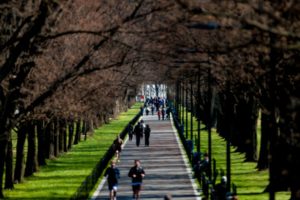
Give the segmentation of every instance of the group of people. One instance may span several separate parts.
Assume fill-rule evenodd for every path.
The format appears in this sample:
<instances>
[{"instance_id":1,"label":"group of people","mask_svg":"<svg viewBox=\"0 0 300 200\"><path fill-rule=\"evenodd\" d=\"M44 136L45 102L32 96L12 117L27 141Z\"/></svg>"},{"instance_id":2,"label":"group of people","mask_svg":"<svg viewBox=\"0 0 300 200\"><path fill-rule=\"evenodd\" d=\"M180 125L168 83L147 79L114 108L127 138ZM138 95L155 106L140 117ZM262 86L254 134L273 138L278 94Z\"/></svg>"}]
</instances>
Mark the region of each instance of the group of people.
<instances>
[{"instance_id":1,"label":"group of people","mask_svg":"<svg viewBox=\"0 0 300 200\"><path fill-rule=\"evenodd\" d=\"M150 144L150 140L149 142L151 130L149 124L145 124L144 120L140 120L133 128L133 125L131 124L129 124L128 127L129 141L132 141L133 137L134 136L135 136L136 142L136 146L140 146L140 143L141 139L145 138L145 146L149 146Z\"/></svg>"},{"instance_id":2,"label":"group of people","mask_svg":"<svg viewBox=\"0 0 300 200\"><path fill-rule=\"evenodd\" d=\"M195 155L193 159L194 167L193 165L194 177L197 178L198 180L202 180L202 184L203 184L203 177L208 176L210 172L209 171L209 158L208 153L204 153L203 158L202 160L196 158L199 158L199 155ZM213 191L213 195L212 199L217 200L237 200L237 198L236 194L234 194L227 192L227 177L222 175L220 183L214 185ZM205 195L209 195L207 194L208 192L208 185L204 186L206 185L202 185L203 189L204 196ZM207 188L203 188L206 187L207 187Z\"/></svg>"},{"instance_id":3,"label":"group of people","mask_svg":"<svg viewBox=\"0 0 300 200\"><path fill-rule=\"evenodd\" d=\"M123 140L118 136L113 143L113 150L115 151L116 159L112 161L110 167L106 169L105 176L107 178L109 193L109 200L115 200L117 196L118 183L118 179L120 179L120 170L116 166L116 161L120 161L120 155L122 148ZM129 139L129 141L132 141L134 136L136 141L136 146L139 147L142 139L144 138L145 146L150 146L150 140L149 142L151 130L149 124L146 124L142 118L135 126L130 123L127 128ZM142 186L143 179L145 175L145 171L141 166L140 160L134 160L134 166L129 169L128 176L132 179L131 183L132 185L133 199L140 199L140 193ZM155 98L148 101L145 106L146 110L146 115L149 115L150 109L153 116L155 111L158 113L158 118L163 120L168 117L170 113L169 110L164 107L165 101L159 98ZM170 200L172 196L167 195L163 198ZM143 116L144 108L145 107L141 107L142 114Z\"/></svg>"},{"instance_id":4,"label":"group of people","mask_svg":"<svg viewBox=\"0 0 300 200\"><path fill-rule=\"evenodd\" d=\"M155 112L157 112L158 120L163 120L168 119L170 118L171 108L166 106L167 104L167 100L163 98L157 97L153 97L155 98L148 98L145 103L145 105L141 107L142 114L143 114L145 109L146 116L147 114L148 116L151 110L151 114L154 115Z\"/></svg>"},{"instance_id":5,"label":"group of people","mask_svg":"<svg viewBox=\"0 0 300 200\"><path fill-rule=\"evenodd\" d=\"M134 166L129 169L128 176L133 180L131 180L133 195L133 199L138 200L140 196L140 193L144 176L145 176L145 172L141 165L141 164L140 160L135 160L134 162ZM105 172L105 177L107 177L109 193L109 199L112 200L116 200L118 187L118 179L120 179L120 171L116 166L116 162L112 160L111 165Z\"/></svg>"},{"instance_id":6,"label":"group of people","mask_svg":"<svg viewBox=\"0 0 300 200\"><path fill-rule=\"evenodd\" d=\"M120 155L122 148L123 140L118 136L113 143L113 151L115 151L116 160L111 161L111 166L106 170L105 175L107 178L108 183L109 195L110 200L115 200L117 195L118 184L118 180L120 177L120 171L116 166L116 162L120 160ZM145 146L149 146L149 142L150 134L151 130L149 125L145 123L142 118L134 127L130 122L127 129L129 137L129 141L132 141L134 135L136 139L136 146L139 146L142 138L145 138ZM133 199L139 199L142 183L143 177L145 176L145 172L141 166L140 160L134 160L134 166L129 170L128 175L132 179L132 183Z\"/></svg>"}]
</instances>

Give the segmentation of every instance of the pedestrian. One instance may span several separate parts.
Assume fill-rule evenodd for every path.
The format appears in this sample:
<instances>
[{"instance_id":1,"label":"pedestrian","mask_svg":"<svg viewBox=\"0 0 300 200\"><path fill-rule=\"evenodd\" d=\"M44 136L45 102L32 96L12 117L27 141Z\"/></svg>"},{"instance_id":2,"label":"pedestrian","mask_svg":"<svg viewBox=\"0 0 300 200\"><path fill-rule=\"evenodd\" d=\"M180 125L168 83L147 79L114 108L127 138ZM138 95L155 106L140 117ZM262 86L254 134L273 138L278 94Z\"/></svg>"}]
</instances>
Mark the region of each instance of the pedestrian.
<instances>
[{"instance_id":1,"label":"pedestrian","mask_svg":"<svg viewBox=\"0 0 300 200\"><path fill-rule=\"evenodd\" d=\"M155 108L153 104L151 106L151 114L154 115L154 110Z\"/></svg>"},{"instance_id":2,"label":"pedestrian","mask_svg":"<svg viewBox=\"0 0 300 200\"><path fill-rule=\"evenodd\" d=\"M141 106L140 108L140 112L143 117L144 111L144 106Z\"/></svg>"},{"instance_id":3,"label":"pedestrian","mask_svg":"<svg viewBox=\"0 0 300 200\"><path fill-rule=\"evenodd\" d=\"M204 153L204 157L200 162L200 169L199 169L201 174L204 173L205 173L208 177L210 172L209 169L209 161L210 163L208 153Z\"/></svg>"},{"instance_id":4,"label":"pedestrian","mask_svg":"<svg viewBox=\"0 0 300 200\"><path fill-rule=\"evenodd\" d=\"M170 119L171 108L169 107L167 107L166 114L166 118L169 119Z\"/></svg>"},{"instance_id":5,"label":"pedestrian","mask_svg":"<svg viewBox=\"0 0 300 200\"><path fill-rule=\"evenodd\" d=\"M166 108L162 107L161 116L162 114L162 120L166 119L165 118L165 112L166 114L165 109Z\"/></svg>"},{"instance_id":6,"label":"pedestrian","mask_svg":"<svg viewBox=\"0 0 300 200\"><path fill-rule=\"evenodd\" d=\"M148 124L147 123L145 130L144 129L145 139L145 146L149 146L149 142L150 134L151 130Z\"/></svg>"},{"instance_id":7,"label":"pedestrian","mask_svg":"<svg viewBox=\"0 0 300 200\"><path fill-rule=\"evenodd\" d=\"M227 178L226 176L222 176L221 181L221 182L216 185L215 188L215 196L216 200L226 200L226 194Z\"/></svg>"},{"instance_id":8,"label":"pedestrian","mask_svg":"<svg viewBox=\"0 0 300 200\"><path fill-rule=\"evenodd\" d=\"M123 141L119 136L114 140L113 147L113 148L115 152L116 158L119 163L120 160L120 154L122 150L122 147Z\"/></svg>"},{"instance_id":9,"label":"pedestrian","mask_svg":"<svg viewBox=\"0 0 300 200\"><path fill-rule=\"evenodd\" d=\"M135 126L134 131L135 136L136 140L136 146L139 146L140 144L140 138L142 130L141 129L141 125L139 121L138 124Z\"/></svg>"},{"instance_id":10,"label":"pedestrian","mask_svg":"<svg viewBox=\"0 0 300 200\"><path fill-rule=\"evenodd\" d=\"M132 141L133 135L133 127L131 121L128 125L127 129L129 137L129 141Z\"/></svg>"},{"instance_id":11,"label":"pedestrian","mask_svg":"<svg viewBox=\"0 0 300 200\"><path fill-rule=\"evenodd\" d=\"M145 172L141 166L140 160L135 160L134 163L134 165L130 170L128 174L128 176L132 178L132 183L133 199L134 199L138 200L140 196L141 186L142 188L142 182L145 175Z\"/></svg>"},{"instance_id":12,"label":"pedestrian","mask_svg":"<svg viewBox=\"0 0 300 200\"><path fill-rule=\"evenodd\" d=\"M148 107L146 107L146 115L148 116L150 111Z\"/></svg>"},{"instance_id":13,"label":"pedestrian","mask_svg":"<svg viewBox=\"0 0 300 200\"><path fill-rule=\"evenodd\" d=\"M112 160L111 165L105 172L105 177L107 177L109 193L109 199L112 200L116 200L118 185L118 180L120 177L120 172L116 165L115 161L113 161Z\"/></svg>"},{"instance_id":14,"label":"pedestrian","mask_svg":"<svg viewBox=\"0 0 300 200\"><path fill-rule=\"evenodd\" d=\"M162 119L161 118L161 109L158 109L157 113L158 117L158 120Z\"/></svg>"},{"instance_id":15,"label":"pedestrian","mask_svg":"<svg viewBox=\"0 0 300 200\"><path fill-rule=\"evenodd\" d=\"M141 119L140 123L141 121L140 125L141 123L141 129L140 127L141 132L140 133L140 137L143 138L143 136L146 125L143 119Z\"/></svg>"}]
</instances>

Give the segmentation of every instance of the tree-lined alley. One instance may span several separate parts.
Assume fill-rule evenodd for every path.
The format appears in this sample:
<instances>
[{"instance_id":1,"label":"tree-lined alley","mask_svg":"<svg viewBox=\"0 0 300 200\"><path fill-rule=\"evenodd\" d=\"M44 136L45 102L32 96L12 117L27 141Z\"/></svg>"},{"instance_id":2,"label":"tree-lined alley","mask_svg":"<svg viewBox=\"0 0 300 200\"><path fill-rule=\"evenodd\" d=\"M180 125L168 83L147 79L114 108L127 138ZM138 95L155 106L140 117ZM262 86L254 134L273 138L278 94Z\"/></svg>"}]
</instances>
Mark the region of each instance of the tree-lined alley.
<instances>
[{"instance_id":1,"label":"tree-lined alley","mask_svg":"<svg viewBox=\"0 0 300 200\"><path fill-rule=\"evenodd\" d=\"M80 135L107 121L111 117L128 108L134 99L140 85L147 82L164 83L168 85L171 99L183 102L180 94L186 93L186 105L198 119L208 126L216 125L219 133L226 138L230 137L233 145L237 146L239 151L245 152L248 161L258 161L258 169L270 169L270 191L276 191L290 189L294 199L299 199L300 184L299 163L299 105L299 17L300 3L292 0L280 1L263 1L259 0L239 1L154 0L105 0L101 1L91 0L61 1L47 0L0 1L0 177L0 186L2 186L5 171L5 188L13 188L13 183L22 181L24 169L26 177L32 175L40 165L46 165L45 159L55 157L69 149L80 140ZM16 163L13 167L12 141L11 136L13 129L17 131L18 138ZM256 124L260 113L262 135L259 156L257 153ZM28 143L26 167L23 166L24 143L27 137ZM0 188L0 199L4 195Z\"/></svg>"}]
</instances>

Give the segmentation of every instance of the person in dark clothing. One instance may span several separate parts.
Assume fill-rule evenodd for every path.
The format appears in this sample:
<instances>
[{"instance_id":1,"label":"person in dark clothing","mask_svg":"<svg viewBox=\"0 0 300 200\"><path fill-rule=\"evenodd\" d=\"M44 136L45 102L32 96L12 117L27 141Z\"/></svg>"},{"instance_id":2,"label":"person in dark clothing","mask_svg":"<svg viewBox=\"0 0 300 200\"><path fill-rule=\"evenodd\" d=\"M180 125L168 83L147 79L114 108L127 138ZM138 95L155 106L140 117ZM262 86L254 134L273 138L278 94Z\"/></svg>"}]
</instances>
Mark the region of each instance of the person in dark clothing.
<instances>
[{"instance_id":1,"label":"person in dark clothing","mask_svg":"<svg viewBox=\"0 0 300 200\"><path fill-rule=\"evenodd\" d=\"M145 120L141 119L140 124L140 131L141 129L140 133L140 137L143 138L144 130L146 126L144 121Z\"/></svg>"},{"instance_id":2,"label":"person in dark clothing","mask_svg":"<svg viewBox=\"0 0 300 200\"><path fill-rule=\"evenodd\" d=\"M226 200L226 188L227 178L228 177L224 176L221 178L221 182L216 185L215 188L215 199L218 200Z\"/></svg>"},{"instance_id":3,"label":"person in dark clothing","mask_svg":"<svg viewBox=\"0 0 300 200\"><path fill-rule=\"evenodd\" d=\"M140 161L141 160L135 160L134 163L134 165L130 170L128 174L128 176L132 178L132 182L133 198L134 199L138 200L140 196L140 193L142 185L142 181L145 175L145 172L141 166Z\"/></svg>"},{"instance_id":4,"label":"person in dark clothing","mask_svg":"<svg viewBox=\"0 0 300 200\"><path fill-rule=\"evenodd\" d=\"M145 146L149 146L149 142L150 134L151 130L148 124L147 123L145 130L144 129L145 139Z\"/></svg>"},{"instance_id":5,"label":"person in dark clothing","mask_svg":"<svg viewBox=\"0 0 300 200\"><path fill-rule=\"evenodd\" d=\"M132 141L133 135L133 127L131 123L129 123L127 129L129 137L129 141Z\"/></svg>"},{"instance_id":6,"label":"person in dark clothing","mask_svg":"<svg viewBox=\"0 0 300 200\"><path fill-rule=\"evenodd\" d=\"M118 168L116 168L115 163L116 165L115 161L112 161L111 166L112 167L107 168L107 170L105 172L105 177L107 177L109 193L109 198L110 200L114 200L116 199L118 183L118 179L120 178L120 173Z\"/></svg>"},{"instance_id":7,"label":"person in dark clothing","mask_svg":"<svg viewBox=\"0 0 300 200\"><path fill-rule=\"evenodd\" d=\"M154 110L155 108L153 104L151 106L151 114L154 115Z\"/></svg>"},{"instance_id":8,"label":"person in dark clothing","mask_svg":"<svg viewBox=\"0 0 300 200\"><path fill-rule=\"evenodd\" d=\"M135 127L134 129L134 133L136 138L136 146L139 146L140 144L140 138L142 131L141 127L141 123L139 121L138 123Z\"/></svg>"},{"instance_id":9,"label":"person in dark clothing","mask_svg":"<svg viewBox=\"0 0 300 200\"><path fill-rule=\"evenodd\" d=\"M204 174L209 175L208 172L209 174L209 161L210 163L208 153L205 153L204 155L204 159L200 161L200 173L206 173Z\"/></svg>"},{"instance_id":10,"label":"person in dark clothing","mask_svg":"<svg viewBox=\"0 0 300 200\"><path fill-rule=\"evenodd\" d=\"M165 108L163 106L161 111L162 119L163 121L165 118Z\"/></svg>"},{"instance_id":11,"label":"person in dark clothing","mask_svg":"<svg viewBox=\"0 0 300 200\"><path fill-rule=\"evenodd\" d=\"M120 154L122 150L122 147L123 141L119 136L114 140L113 147L117 160L118 162L120 159Z\"/></svg>"},{"instance_id":12,"label":"person in dark clothing","mask_svg":"<svg viewBox=\"0 0 300 200\"><path fill-rule=\"evenodd\" d=\"M169 194L168 194L164 196L164 200L172 200L172 196Z\"/></svg>"},{"instance_id":13,"label":"person in dark clothing","mask_svg":"<svg viewBox=\"0 0 300 200\"><path fill-rule=\"evenodd\" d=\"M166 111L166 119L170 119L171 108L169 106Z\"/></svg>"},{"instance_id":14,"label":"person in dark clothing","mask_svg":"<svg viewBox=\"0 0 300 200\"><path fill-rule=\"evenodd\" d=\"M142 105L140 108L141 115L145 114L144 113L144 107Z\"/></svg>"}]
</instances>

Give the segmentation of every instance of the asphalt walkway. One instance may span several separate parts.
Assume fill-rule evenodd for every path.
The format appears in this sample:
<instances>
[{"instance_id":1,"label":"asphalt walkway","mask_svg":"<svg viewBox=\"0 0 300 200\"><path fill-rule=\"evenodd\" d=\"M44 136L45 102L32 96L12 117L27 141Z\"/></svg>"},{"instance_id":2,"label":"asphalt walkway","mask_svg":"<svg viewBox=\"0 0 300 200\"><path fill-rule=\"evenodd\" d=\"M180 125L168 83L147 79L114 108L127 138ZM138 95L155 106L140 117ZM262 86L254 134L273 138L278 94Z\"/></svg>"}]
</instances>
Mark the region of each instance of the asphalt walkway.
<instances>
[{"instance_id":1,"label":"asphalt walkway","mask_svg":"<svg viewBox=\"0 0 300 200\"><path fill-rule=\"evenodd\" d=\"M135 138L131 141L126 141L124 148L121 154L121 159L117 166L120 170L121 176L119 183L117 199L120 200L132 200L131 179L127 176L130 168L134 165L134 160L137 159L141 160L141 164L145 171L146 175L143 182L143 187L140 199L163 199L166 194L172 194L172 199L191 200L200 199L193 179L191 178L192 174L191 170L187 166L187 159L183 151L183 148L178 137L175 129L170 120L159 121L156 115L145 116L144 114L143 118L146 124L149 124L151 131L149 147L145 147L144 140L141 140L141 144L138 148L135 144ZM94 200L108 200L108 187L105 178L98 187L92 198Z\"/></svg>"}]
</instances>

